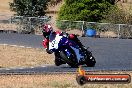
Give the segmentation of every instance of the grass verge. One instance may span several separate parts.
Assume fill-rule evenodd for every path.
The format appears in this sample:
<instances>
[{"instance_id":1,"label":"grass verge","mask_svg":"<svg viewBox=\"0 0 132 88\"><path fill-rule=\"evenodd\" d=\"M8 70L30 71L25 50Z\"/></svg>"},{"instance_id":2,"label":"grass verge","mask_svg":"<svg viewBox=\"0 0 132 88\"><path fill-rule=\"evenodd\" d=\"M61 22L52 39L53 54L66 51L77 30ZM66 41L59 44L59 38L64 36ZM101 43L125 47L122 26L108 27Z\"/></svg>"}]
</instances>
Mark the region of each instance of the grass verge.
<instances>
[{"instance_id":1,"label":"grass verge","mask_svg":"<svg viewBox=\"0 0 132 88\"><path fill-rule=\"evenodd\" d=\"M55 74L57 75L53 74L50 74L46 75L12 75L0 76L0 87L3 88L132 88L132 83L126 84L86 84L82 86L78 85L76 81L76 74ZM113 74L120 73L120 74L129 73L132 77L132 72L92 72L95 73L103 74L108 73L106 74L113 73Z\"/></svg>"},{"instance_id":2,"label":"grass verge","mask_svg":"<svg viewBox=\"0 0 132 88\"><path fill-rule=\"evenodd\" d=\"M81 86L78 85L76 81L76 74L48 74L46 75L0 75L0 88L132 88L132 83L126 84L88 84ZM36 66L46 64L53 64L54 62L54 56L52 55L47 54L43 49L37 49L17 47L10 46L4 45L0 45L0 67L5 67L3 68L10 67L23 67ZM132 71L114 72L108 71L110 72L92 72L98 74L98 73L102 74L106 73L108 74L110 73L115 74L119 73L120 74L126 74L126 73L131 75L132 77Z\"/></svg>"},{"instance_id":3,"label":"grass verge","mask_svg":"<svg viewBox=\"0 0 132 88\"><path fill-rule=\"evenodd\" d=\"M52 54L50 55L46 53L44 49L38 49L30 48L16 47L5 45L0 45L0 66L1 68L16 67L25 67L36 66L46 64L54 64L54 55Z\"/></svg>"}]
</instances>

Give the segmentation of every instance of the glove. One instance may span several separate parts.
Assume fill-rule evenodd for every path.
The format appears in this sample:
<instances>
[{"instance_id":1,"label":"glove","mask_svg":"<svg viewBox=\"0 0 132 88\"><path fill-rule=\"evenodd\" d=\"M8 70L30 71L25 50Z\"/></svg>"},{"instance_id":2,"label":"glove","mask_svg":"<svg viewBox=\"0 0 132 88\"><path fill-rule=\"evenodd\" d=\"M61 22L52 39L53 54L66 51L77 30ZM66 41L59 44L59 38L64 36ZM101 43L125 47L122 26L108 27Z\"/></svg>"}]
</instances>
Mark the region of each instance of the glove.
<instances>
[{"instance_id":1,"label":"glove","mask_svg":"<svg viewBox=\"0 0 132 88\"><path fill-rule=\"evenodd\" d=\"M61 34L63 37L67 37L68 39L68 33L64 32L61 33Z\"/></svg>"},{"instance_id":2,"label":"glove","mask_svg":"<svg viewBox=\"0 0 132 88\"><path fill-rule=\"evenodd\" d=\"M74 34L70 34L69 37L70 39L74 39L75 38Z\"/></svg>"},{"instance_id":3,"label":"glove","mask_svg":"<svg viewBox=\"0 0 132 88\"><path fill-rule=\"evenodd\" d=\"M52 54L53 52L53 51L46 49L46 51L48 54Z\"/></svg>"}]
</instances>

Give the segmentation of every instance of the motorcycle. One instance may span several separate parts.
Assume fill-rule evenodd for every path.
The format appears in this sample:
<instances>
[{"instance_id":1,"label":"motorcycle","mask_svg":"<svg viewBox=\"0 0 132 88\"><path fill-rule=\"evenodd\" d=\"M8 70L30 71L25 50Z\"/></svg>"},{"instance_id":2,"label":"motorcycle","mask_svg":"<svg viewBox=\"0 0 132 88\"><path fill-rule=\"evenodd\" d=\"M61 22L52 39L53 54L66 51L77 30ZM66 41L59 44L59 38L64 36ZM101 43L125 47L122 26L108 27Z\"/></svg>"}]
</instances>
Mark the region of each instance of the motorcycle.
<instances>
[{"instance_id":1,"label":"motorcycle","mask_svg":"<svg viewBox=\"0 0 132 88\"><path fill-rule=\"evenodd\" d=\"M94 57L93 57L91 52L86 49L85 51L82 51L81 47L80 49L79 47L74 41L70 40L65 36L64 35L51 33L49 37L49 43L48 50L52 51L53 53L54 51L55 59L55 65L58 66L59 66L63 64L67 64L72 67L78 67L79 65L83 65L85 64L89 67L94 67L96 62Z\"/></svg>"}]
</instances>

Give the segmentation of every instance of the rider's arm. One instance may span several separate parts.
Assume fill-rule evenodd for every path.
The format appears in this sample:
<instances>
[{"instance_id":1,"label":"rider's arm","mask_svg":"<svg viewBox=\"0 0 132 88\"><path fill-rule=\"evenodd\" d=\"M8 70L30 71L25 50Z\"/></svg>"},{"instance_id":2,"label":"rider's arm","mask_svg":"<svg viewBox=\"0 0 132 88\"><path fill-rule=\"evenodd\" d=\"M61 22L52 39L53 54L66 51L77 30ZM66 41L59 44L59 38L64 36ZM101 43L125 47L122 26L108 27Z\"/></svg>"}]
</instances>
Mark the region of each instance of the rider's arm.
<instances>
[{"instance_id":1,"label":"rider's arm","mask_svg":"<svg viewBox=\"0 0 132 88\"><path fill-rule=\"evenodd\" d=\"M46 50L46 51L48 54L52 54L53 52L52 51L48 49L49 40L45 38L45 40L43 40L43 45Z\"/></svg>"},{"instance_id":2,"label":"rider's arm","mask_svg":"<svg viewBox=\"0 0 132 88\"><path fill-rule=\"evenodd\" d=\"M45 38L43 41L43 44L44 48L48 49L47 48L49 40Z\"/></svg>"},{"instance_id":3,"label":"rider's arm","mask_svg":"<svg viewBox=\"0 0 132 88\"><path fill-rule=\"evenodd\" d=\"M61 34L61 31L56 31L55 33L57 34L55 35L60 34Z\"/></svg>"}]
</instances>

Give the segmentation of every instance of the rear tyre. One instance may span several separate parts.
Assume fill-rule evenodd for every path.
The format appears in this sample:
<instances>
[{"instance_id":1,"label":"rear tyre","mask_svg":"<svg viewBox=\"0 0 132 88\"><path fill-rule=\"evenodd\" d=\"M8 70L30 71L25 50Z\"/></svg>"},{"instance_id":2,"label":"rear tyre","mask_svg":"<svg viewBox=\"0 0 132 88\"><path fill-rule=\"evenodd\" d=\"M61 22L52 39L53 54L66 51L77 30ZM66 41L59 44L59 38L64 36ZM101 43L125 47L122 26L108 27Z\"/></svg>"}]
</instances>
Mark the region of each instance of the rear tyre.
<instances>
[{"instance_id":1,"label":"rear tyre","mask_svg":"<svg viewBox=\"0 0 132 88\"><path fill-rule=\"evenodd\" d=\"M94 67L96 63L96 61L94 57L93 57L91 52L87 50L86 52L87 58L85 60L85 64L89 67Z\"/></svg>"},{"instance_id":2,"label":"rear tyre","mask_svg":"<svg viewBox=\"0 0 132 88\"><path fill-rule=\"evenodd\" d=\"M94 67L96 62L94 57L92 56L87 60L86 61L86 65L89 67Z\"/></svg>"}]
</instances>

